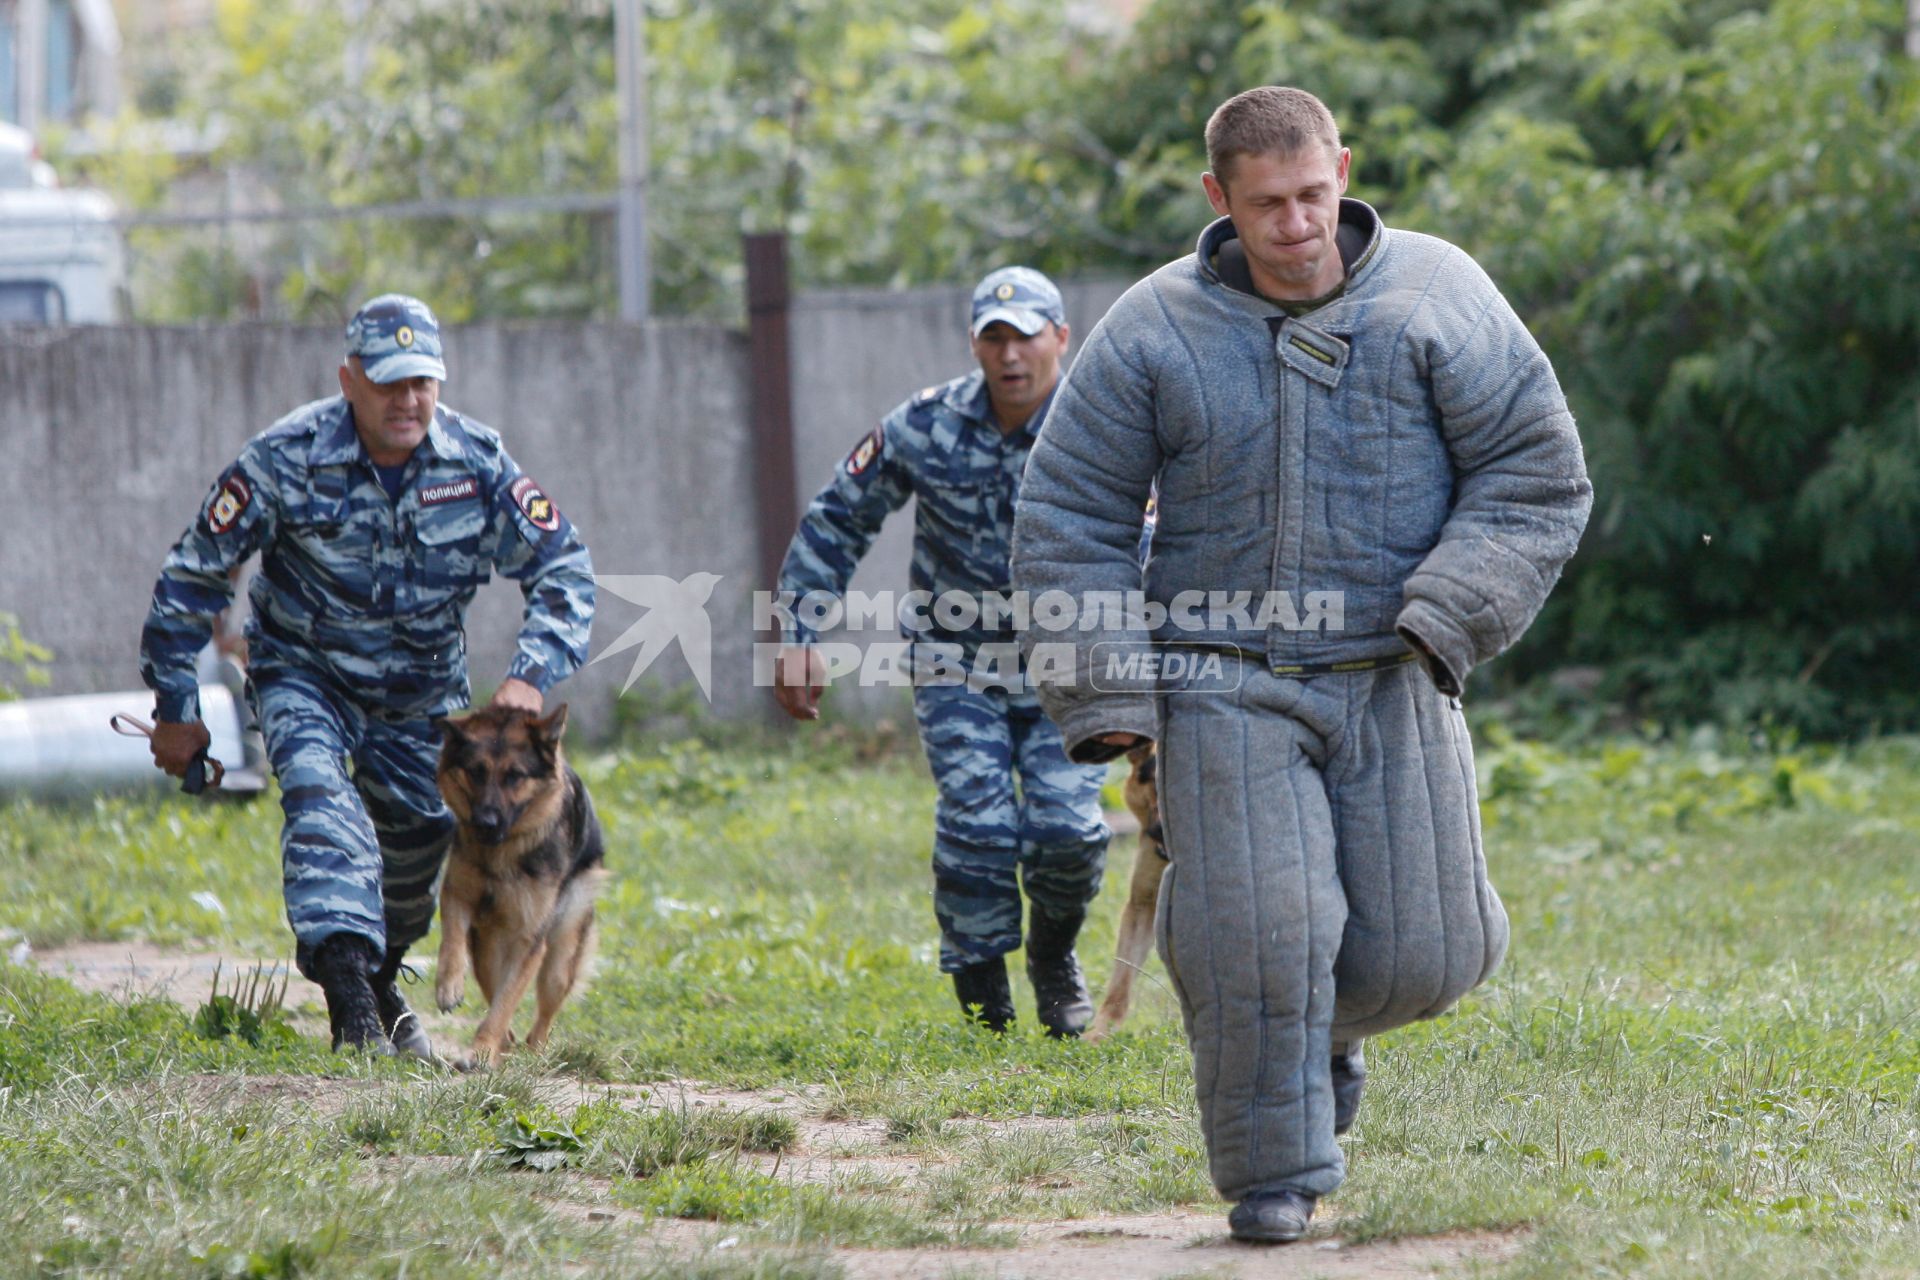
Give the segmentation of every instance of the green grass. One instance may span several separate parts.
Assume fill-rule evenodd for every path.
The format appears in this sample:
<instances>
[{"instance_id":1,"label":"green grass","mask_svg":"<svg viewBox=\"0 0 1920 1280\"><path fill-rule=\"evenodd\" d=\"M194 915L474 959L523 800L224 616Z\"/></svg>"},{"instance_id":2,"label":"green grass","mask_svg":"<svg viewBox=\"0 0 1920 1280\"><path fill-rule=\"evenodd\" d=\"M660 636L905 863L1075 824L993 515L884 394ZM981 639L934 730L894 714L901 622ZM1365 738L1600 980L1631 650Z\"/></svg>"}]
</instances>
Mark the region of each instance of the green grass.
<instances>
[{"instance_id":1,"label":"green grass","mask_svg":"<svg viewBox=\"0 0 1920 1280\"><path fill-rule=\"evenodd\" d=\"M1030 1008L1004 1041L962 1025L934 965L928 853L931 788L915 755L808 737L792 743L685 741L577 759L607 824L614 881L602 902L603 944L595 983L562 1015L553 1052L478 1078L339 1058L311 1038L207 1039L167 1003L114 1004L0 962L0 1236L0 1274L310 1275L543 1273L565 1257L589 1274L812 1277L838 1274L826 1246L1005 1245L1006 1223L1210 1203L1185 1049L1156 963L1125 1031L1103 1046L1051 1043L1034 1032ZM1521 1226L1520 1254L1490 1273L1508 1276L1920 1275L1920 770L1920 745L1894 740L1841 753L1713 737L1562 751L1482 726L1481 779L1489 861L1515 925L1508 965L1455 1013L1369 1044L1372 1079L1335 1209L1348 1240ZM137 939L282 953L276 808L120 797L72 807L13 802L0 809L1 924L42 948L72 939ZM794 1111L634 1106L631 1084L686 1077L808 1098L799 1115L877 1121L876 1144L826 1178L800 1178ZM689 1218L745 1234L737 1250L653 1257L629 1220L634 1213ZM1103 981L1120 904L1111 883L1082 951ZM565 1154L550 1173L512 1167L503 1131ZM552 1211L555 1199L606 1206L610 1219ZM1132 847L1120 841L1111 878L1122 882ZM554 1071L588 1082L562 1098ZM310 1083L334 1102L305 1105Z\"/></svg>"}]
</instances>

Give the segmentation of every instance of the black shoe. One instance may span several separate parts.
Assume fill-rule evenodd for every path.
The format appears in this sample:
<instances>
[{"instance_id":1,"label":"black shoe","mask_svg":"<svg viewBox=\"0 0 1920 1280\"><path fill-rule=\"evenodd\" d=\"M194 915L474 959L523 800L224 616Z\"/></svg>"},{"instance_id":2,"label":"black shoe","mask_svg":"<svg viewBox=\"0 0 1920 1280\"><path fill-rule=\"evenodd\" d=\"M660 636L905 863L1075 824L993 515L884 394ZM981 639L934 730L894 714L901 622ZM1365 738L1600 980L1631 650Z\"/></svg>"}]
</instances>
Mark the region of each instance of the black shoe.
<instances>
[{"instance_id":1,"label":"black shoe","mask_svg":"<svg viewBox=\"0 0 1920 1280\"><path fill-rule=\"evenodd\" d=\"M968 1018L997 1033L1004 1033L1015 1017L1004 956L965 966L952 974L957 997Z\"/></svg>"},{"instance_id":2,"label":"black shoe","mask_svg":"<svg viewBox=\"0 0 1920 1280\"><path fill-rule=\"evenodd\" d=\"M405 948L389 949L381 968L373 977L372 986L381 1026L398 1052L431 1062L437 1060L431 1044L418 1017L408 1006L399 990L397 980L401 972Z\"/></svg>"},{"instance_id":3,"label":"black shoe","mask_svg":"<svg viewBox=\"0 0 1920 1280\"><path fill-rule=\"evenodd\" d=\"M395 1048L384 1031L369 974L380 955L372 942L357 934L342 932L328 936L312 953L312 978L322 987L327 1003L334 1051L347 1047L362 1048L378 1056L394 1056Z\"/></svg>"},{"instance_id":4,"label":"black shoe","mask_svg":"<svg viewBox=\"0 0 1920 1280\"><path fill-rule=\"evenodd\" d=\"M1250 1196L1236 1204L1229 1214L1229 1227L1232 1238L1239 1241L1264 1244L1290 1243L1304 1236L1315 1207L1315 1198L1296 1191L1285 1190Z\"/></svg>"},{"instance_id":5,"label":"black shoe","mask_svg":"<svg viewBox=\"0 0 1920 1280\"><path fill-rule=\"evenodd\" d=\"M1355 1121L1367 1073L1360 1043L1355 1041L1344 1054L1335 1054L1332 1059L1332 1081L1334 1097L1334 1131L1336 1135L1344 1135L1351 1129Z\"/></svg>"},{"instance_id":6,"label":"black shoe","mask_svg":"<svg viewBox=\"0 0 1920 1280\"><path fill-rule=\"evenodd\" d=\"M1084 911L1057 918L1035 907L1030 912L1026 949L1026 968L1035 993L1037 1015L1051 1037L1060 1038L1079 1037L1094 1015L1089 990L1073 949L1085 915Z\"/></svg>"}]
</instances>

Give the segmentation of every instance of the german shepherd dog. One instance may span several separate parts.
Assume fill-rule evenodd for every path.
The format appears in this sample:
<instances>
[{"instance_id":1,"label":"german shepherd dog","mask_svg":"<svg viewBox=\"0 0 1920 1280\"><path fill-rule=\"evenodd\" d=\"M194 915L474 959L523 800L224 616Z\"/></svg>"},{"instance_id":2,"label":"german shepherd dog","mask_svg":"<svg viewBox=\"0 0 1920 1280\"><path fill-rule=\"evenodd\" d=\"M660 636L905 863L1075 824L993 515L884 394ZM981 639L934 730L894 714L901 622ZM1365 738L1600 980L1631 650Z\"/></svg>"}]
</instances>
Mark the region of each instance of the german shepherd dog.
<instances>
[{"instance_id":1,"label":"german shepherd dog","mask_svg":"<svg viewBox=\"0 0 1920 1280\"><path fill-rule=\"evenodd\" d=\"M1116 1029L1128 1014L1135 977L1141 971L1154 940L1154 925L1161 879L1169 864L1165 851L1157 788L1155 745L1148 743L1129 749L1130 772L1124 787L1124 801L1141 826L1139 841L1118 933L1114 972L1094 1020L1083 1039L1096 1043Z\"/></svg>"},{"instance_id":2,"label":"german shepherd dog","mask_svg":"<svg viewBox=\"0 0 1920 1280\"><path fill-rule=\"evenodd\" d=\"M436 1003L446 1013L462 1002L469 960L489 1008L475 1035L473 1065L486 1066L512 1042L511 1019L537 974L537 1016L525 1043L534 1050L546 1043L556 1013L579 983L589 963L595 937L594 902L605 875L603 829L581 779L565 761L561 743L568 711L564 704L543 719L521 710L491 707L465 717L437 721L444 737L436 780L458 823L440 894L442 942L436 971Z\"/></svg>"}]
</instances>

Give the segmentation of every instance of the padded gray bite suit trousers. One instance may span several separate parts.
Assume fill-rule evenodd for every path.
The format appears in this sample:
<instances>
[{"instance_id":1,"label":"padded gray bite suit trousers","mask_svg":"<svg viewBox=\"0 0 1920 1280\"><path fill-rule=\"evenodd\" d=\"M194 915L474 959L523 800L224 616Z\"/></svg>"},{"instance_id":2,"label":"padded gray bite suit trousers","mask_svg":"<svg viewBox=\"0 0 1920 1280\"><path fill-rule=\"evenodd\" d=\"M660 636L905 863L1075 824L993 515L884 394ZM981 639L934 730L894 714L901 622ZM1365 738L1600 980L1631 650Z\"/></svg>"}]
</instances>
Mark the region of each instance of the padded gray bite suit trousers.
<instances>
[{"instance_id":1,"label":"padded gray bite suit trousers","mask_svg":"<svg viewBox=\"0 0 1920 1280\"><path fill-rule=\"evenodd\" d=\"M1228 679L1165 689L1159 699L1160 798L1171 863L1163 882L1157 924L1160 953L1178 994L1194 1059L1196 1087L1214 1183L1229 1201L1283 1188L1323 1196L1342 1182L1345 1162L1333 1133L1332 1048L1440 1013L1487 977L1505 955L1509 922L1484 866L1470 741L1462 714L1416 664L1299 679L1276 676L1254 660L1228 659Z\"/></svg>"}]
</instances>

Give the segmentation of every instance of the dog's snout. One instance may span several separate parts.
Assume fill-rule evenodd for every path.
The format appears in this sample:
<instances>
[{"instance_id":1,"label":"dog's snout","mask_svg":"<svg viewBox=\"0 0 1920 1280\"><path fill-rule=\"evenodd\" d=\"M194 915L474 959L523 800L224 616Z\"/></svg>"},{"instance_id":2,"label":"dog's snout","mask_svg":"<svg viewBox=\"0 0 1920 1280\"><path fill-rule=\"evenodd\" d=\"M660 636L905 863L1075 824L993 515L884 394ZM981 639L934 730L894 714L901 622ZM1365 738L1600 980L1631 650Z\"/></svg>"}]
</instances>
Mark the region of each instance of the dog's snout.
<instances>
[{"instance_id":1,"label":"dog's snout","mask_svg":"<svg viewBox=\"0 0 1920 1280\"><path fill-rule=\"evenodd\" d=\"M500 809L489 806L482 806L474 809L472 813L472 824L481 835L491 841L496 841L504 835L509 825L506 816Z\"/></svg>"}]
</instances>

